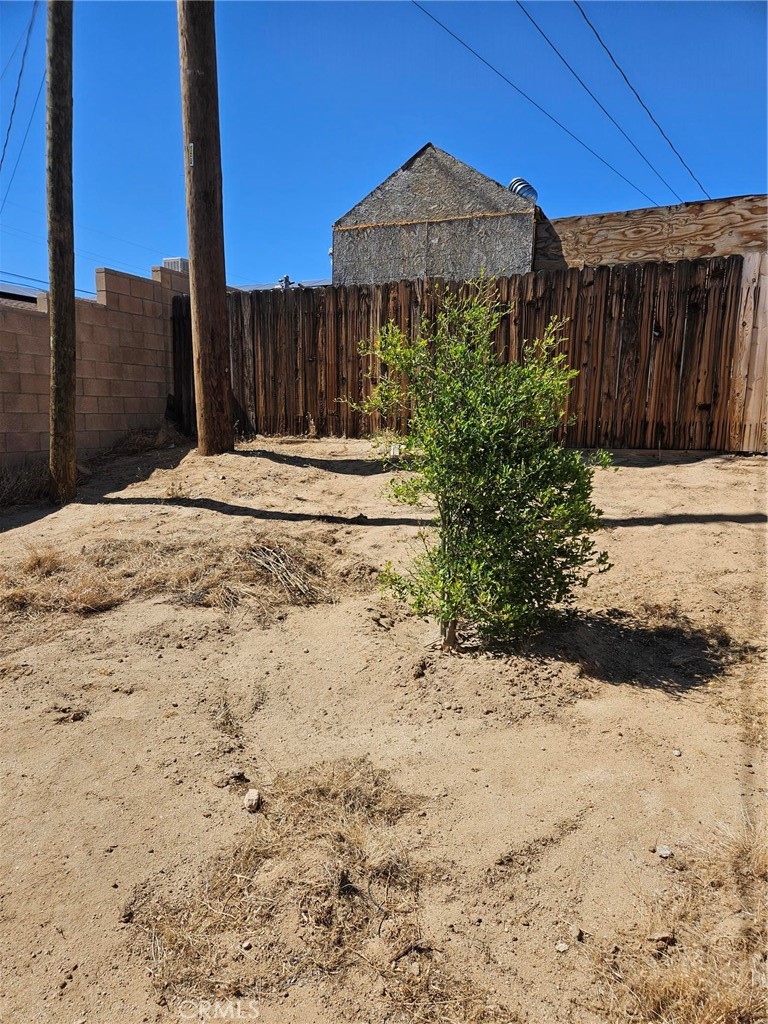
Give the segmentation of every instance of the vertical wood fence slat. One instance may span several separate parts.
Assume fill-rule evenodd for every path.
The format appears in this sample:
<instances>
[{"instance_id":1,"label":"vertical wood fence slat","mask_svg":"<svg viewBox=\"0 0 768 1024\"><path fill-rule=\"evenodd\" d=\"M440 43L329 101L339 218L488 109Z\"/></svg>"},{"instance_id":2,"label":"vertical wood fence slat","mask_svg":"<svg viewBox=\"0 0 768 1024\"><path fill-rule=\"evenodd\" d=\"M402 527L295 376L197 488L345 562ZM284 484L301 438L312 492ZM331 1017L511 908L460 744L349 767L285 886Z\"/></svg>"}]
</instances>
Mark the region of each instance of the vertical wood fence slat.
<instances>
[{"instance_id":1,"label":"vertical wood fence slat","mask_svg":"<svg viewBox=\"0 0 768 1024\"><path fill-rule=\"evenodd\" d=\"M766 451L765 363L768 358L768 257L751 254L704 260L616 265L533 273L496 281L503 314L493 343L502 360L520 359L524 342L542 336L551 318L565 319L563 349L577 373L568 405L569 424L562 431L566 443L573 446ZM397 431L405 428L400 415L384 425L353 406L371 392L370 374L382 371L373 358L359 355L360 342L374 337L391 320L412 338L439 310L445 291L467 296L470 286L435 279L373 286L326 287L230 293L229 299L232 383L238 427L243 433L364 436L385 426ZM178 297L173 304L174 406L181 429L193 435L195 419L188 298Z\"/></svg>"}]
</instances>

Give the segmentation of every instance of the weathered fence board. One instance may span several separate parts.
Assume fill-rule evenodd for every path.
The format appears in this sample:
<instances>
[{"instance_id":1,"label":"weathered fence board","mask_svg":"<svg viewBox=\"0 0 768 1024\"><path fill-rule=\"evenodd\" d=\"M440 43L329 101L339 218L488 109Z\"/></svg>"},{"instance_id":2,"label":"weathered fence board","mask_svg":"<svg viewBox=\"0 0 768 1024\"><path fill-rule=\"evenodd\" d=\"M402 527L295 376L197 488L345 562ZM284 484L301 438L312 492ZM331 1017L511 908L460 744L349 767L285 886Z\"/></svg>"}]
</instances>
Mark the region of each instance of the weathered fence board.
<instances>
[{"instance_id":1,"label":"weathered fence board","mask_svg":"<svg viewBox=\"0 0 768 1024\"><path fill-rule=\"evenodd\" d=\"M765 417L766 305L768 298L768 259L752 254L670 263L641 263L539 272L497 281L498 296L506 310L494 342L502 359L519 359L524 340L541 336L552 316L567 320L563 343L570 365L579 371L567 408L571 421L562 433L567 444L582 447L766 451ZM359 355L359 343L374 336L390 320L412 335L438 311L443 289L461 290L467 287L434 280L374 285L229 293L231 362L235 413L240 433L366 436L379 425L351 405L369 392L370 359ZM188 300L173 301L176 404L184 430L194 425ZM395 419L388 425L397 431L404 425Z\"/></svg>"}]
</instances>

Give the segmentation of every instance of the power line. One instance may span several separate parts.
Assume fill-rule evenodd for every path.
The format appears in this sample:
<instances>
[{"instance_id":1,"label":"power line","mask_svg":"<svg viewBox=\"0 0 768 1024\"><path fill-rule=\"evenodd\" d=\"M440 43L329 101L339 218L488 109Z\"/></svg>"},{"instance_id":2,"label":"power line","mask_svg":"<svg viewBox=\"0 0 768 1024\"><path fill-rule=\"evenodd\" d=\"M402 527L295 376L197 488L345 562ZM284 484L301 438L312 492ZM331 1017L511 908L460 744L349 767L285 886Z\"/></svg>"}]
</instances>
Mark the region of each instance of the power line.
<instances>
[{"instance_id":1,"label":"power line","mask_svg":"<svg viewBox=\"0 0 768 1024\"><path fill-rule=\"evenodd\" d=\"M7 187L0 206L0 215L2 215L14 178L20 162L38 104L45 82L45 71L44 69L40 84L21 144Z\"/></svg>"},{"instance_id":2,"label":"power line","mask_svg":"<svg viewBox=\"0 0 768 1024\"><path fill-rule=\"evenodd\" d=\"M589 19L578 0L572 0L602 47L636 98L660 133L694 181L708 199L712 198L674 145L628 78L611 51L601 37L597 30Z\"/></svg>"},{"instance_id":3,"label":"power line","mask_svg":"<svg viewBox=\"0 0 768 1024\"><path fill-rule=\"evenodd\" d=\"M76 255L83 257L88 260L95 262L99 260L109 261L113 265L115 269L121 269L136 270L143 274L145 268L122 261L114 260L113 258L100 253L78 248L75 251ZM4 226L3 230L8 233L32 240L42 245L47 245L46 239L25 230L11 226Z\"/></svg>"},{"instance_id":4,"label":"power line","mask_svg":"<svg viewBox=\"0 0 768 1024\"><path fill-rule=\"evenodd\" d=\"M412 4L420 10L456 41L471 53L488 68L505 82L587 151L645 198L653 205L659 205L656 201L623 174L544 108L510 79L432 14L416 0L411 0Z\"/></svg>"},{"instance_id":5,"label":"power line","mask_svg":"<svg viewBox=\"0 0 768 1024\"><path fill-rule=\"evenodd\" d=\"M611 114L585 82L524 6L521 0L516 0L517 5L524 14L574 77L623 136L646 164L673 195L682 203L683 199L648 159L618 122Z\"/></svg>"},{"instance_id":6,"label":"power line","mask_svg":"<svg viewBox=\"0 0 768 1024\"><path fill-rule=\"evenodd\" d=\"M40 279L26 275L22 275L0 269L0 275L4 275L6 277L10 277L35 283L44 285L47 289L50 287L49 283L43 279ZM75 288L75 291L90 295L95 295L98 293L79 288Z\"/></svg>"},{"instance_id":7,"label":"power line","mask_svg":"<svg viewBox=\"0 0 768 1024\"><path fill-rule=\"evenodd\" d=\"M158 252L157 247L151 247L95 229L86 227L80 224L75 224L76 233L81 232L93 233L112 240L129 246L147 251L157 258ZM21 234L40 242L45 241L40 237L12 226L4 226L3 230L13 233ZM75 254L93 257L115 263L113 257L98 253L88 253L87 251L78 249ZM37 212L13 201L9 201L8 205L38 216ZM234 281L239 281L243 283L250 283L253 278L244 278L239 275L228 273L228 278ZM123 264L123 266L131 266L135 269L140 269L143 273L146 268L140 268L135 265Z\"/></svg>"},{"instance_id":8,"label":"power line","mask_svg":"<svg viewBox=\"0 0 768 1024\"><path fill-rule=\"evenodd\" d=\"M2 80L10 67L22 41L24 38L26 30L22 30L12 51L9 58L0 74L0 80Z\"/></svg>"},{"instance_id":9,"label":"power line","mask_svg":"<svg viewBox=\"0 0 768 1024\"><path fill-rule=\"evenodd\" d=\"M1 172L5 158L12 127L25 66L26 58L29 47L30 39L34 23L38 8L39 0L34 0L32 12L27 29L24 47L22 54L21 63L19 71L7 130L0 159L0 170Z\"/></svg>"},{"instance_id":10,"label":"power line","mask_svg":"<svg viewBox=\"0 0 768 1024\"><path fill-rule=\"evenodd\" d=\"M83 257L91 262L103 261L103 265L115 269L126 269L139 271L140 276L144 276L146 268L124 262L104 254L78 248L74 251L77 256ZM28 239L42 245L48 244L43 237L13 226L3 225L2 231ZM104 237L112 238L123 243L145 249L157 257L157 250L149 247L110 235ZM250 280L231 273L229 280L250 284ZM83 228L76 225L76 231L87 231L95 229ZM21 209L27 208L11 203ZM106 234L102 232L95 232L101 234Z\"/></svg>"}]
</instances>

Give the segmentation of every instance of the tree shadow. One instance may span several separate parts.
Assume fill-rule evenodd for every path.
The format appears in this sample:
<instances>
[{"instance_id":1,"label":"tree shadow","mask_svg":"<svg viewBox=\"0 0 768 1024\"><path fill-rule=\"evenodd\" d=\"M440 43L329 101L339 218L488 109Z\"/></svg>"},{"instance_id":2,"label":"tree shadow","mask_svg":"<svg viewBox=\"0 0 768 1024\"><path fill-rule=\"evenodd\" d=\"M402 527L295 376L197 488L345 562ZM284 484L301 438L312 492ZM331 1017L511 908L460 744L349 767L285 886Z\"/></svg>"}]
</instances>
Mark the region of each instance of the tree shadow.
<instances>
[{"instance_id":1,"label":"tree shadow","mask_svg":"<svg viewBox=\"0 0 768 1024\"><path fill-rule=\"evenodd\" d=\"M620 684L660 690L674 697L682 697L724 674L731 665L756 652L754 645L736 642L722 627L700 628L674 609L662 610L653 618L641 620L620 609L608 609L600 612L578 612L564 617L532 639L526 648L529 653L579 665L587 676L612 684Z\"/></svg>"},{"instance_id":2,"label":"tree shadow","mask_svg":"<svg viewBox=\"0 0 768 1024\"><path fill-rule=\"evenodd\" d=\"M748 457L743 455L733 456L721 451L664 449L649 448L635 449L626 448L622 449L609 449L611 457L611 468L625 467L630 468L658 468L662 466L687 466L707 461L720 462L725 459L742 458Z\"/></svg>"}]
</instances>

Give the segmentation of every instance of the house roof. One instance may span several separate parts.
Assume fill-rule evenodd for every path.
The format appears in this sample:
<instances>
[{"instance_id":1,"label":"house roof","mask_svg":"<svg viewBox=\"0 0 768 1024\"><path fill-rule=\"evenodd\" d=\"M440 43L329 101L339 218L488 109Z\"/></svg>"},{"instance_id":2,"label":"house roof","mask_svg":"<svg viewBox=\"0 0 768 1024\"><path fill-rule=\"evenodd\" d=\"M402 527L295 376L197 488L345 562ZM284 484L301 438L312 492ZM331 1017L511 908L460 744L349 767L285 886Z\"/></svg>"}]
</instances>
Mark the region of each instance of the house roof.
<instances>
[{"instance_id":1,"label":"house roof","mask_svg":"<svg viewBox=\"0 0 768 1024\"><path fill-rule=\"evenodd\" d=\"M13 283L0 280L0 297L4 302L4 304L15 304L25 308L36 305L37 296L40 289L35 289Z\"/></svg>"},{"instance_id":2,"label":"house roof","mask_svg":"<svg viewBox=\"0 0 768 1024\"><path fill-rule=\"evenodd\" d=\"M484 215L521 213L533 214L535 202L511 191L503 185L428 142L397 170L335 222L334 227L339 229L387 224L398 225Z\"/></svg>"}]
</instances>

